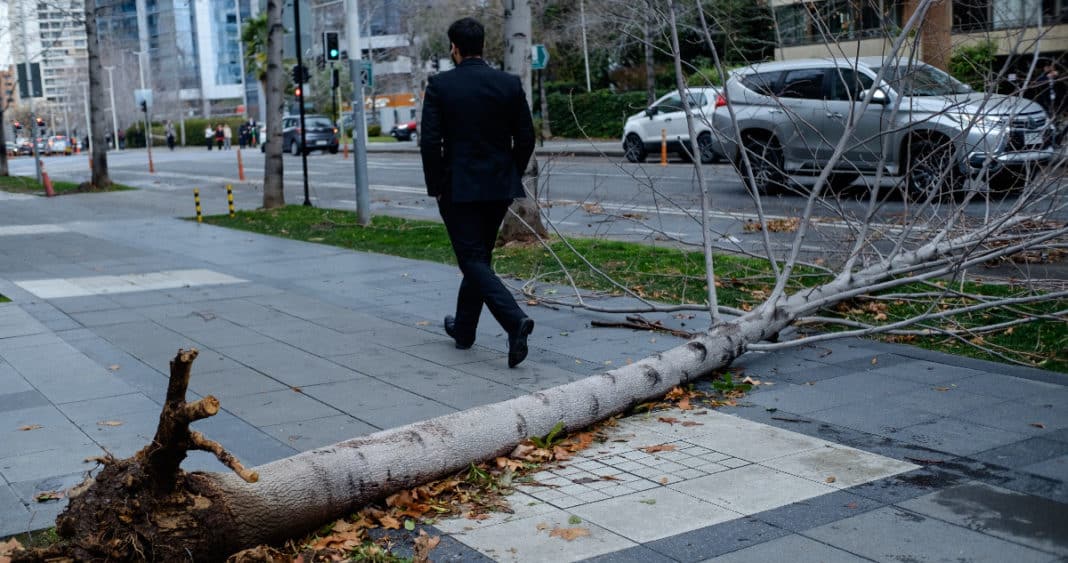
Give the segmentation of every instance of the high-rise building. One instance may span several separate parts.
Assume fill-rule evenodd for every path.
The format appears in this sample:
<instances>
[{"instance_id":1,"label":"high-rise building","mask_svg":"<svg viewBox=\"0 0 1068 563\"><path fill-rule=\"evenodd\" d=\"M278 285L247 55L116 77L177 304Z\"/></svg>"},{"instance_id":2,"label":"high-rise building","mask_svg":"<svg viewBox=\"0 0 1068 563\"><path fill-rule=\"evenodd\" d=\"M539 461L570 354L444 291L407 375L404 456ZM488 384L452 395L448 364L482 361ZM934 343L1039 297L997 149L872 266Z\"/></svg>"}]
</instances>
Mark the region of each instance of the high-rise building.
<instances>
[{"instance_id":1,"label":"high-rise building","mask_svg":"<svg viewBox=\"0 0 1068 563\"><path fill-rule=\"evenodd\" d=\"M62 5L31 0L11 0L0 5L0 67L26 63L39 63L41 68L43 97L50 102L63 102L68 96L68 92L78 84L79 71L83 76L87 58L85 28L79 22L84 12L83 0L72 0Z\"/></svg>"}]
</instances>

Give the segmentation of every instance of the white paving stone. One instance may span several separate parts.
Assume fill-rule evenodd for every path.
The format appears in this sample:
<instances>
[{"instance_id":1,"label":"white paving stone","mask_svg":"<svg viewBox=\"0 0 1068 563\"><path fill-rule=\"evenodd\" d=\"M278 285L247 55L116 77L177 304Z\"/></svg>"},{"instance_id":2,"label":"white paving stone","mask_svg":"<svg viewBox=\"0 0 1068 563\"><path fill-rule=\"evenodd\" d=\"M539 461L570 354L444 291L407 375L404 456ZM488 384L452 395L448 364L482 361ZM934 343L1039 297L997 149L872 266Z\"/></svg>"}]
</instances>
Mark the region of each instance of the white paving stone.
<instances>
[{"instance_id":1,"label":"white paving stone","mask_svg":"<svg viewBox=\"0 0 1068 563\"><path fill-rule=\"evenodd\" d=\"M766 467L755 465L730 470L695 479L669 485L673 489L737 512L748 515L783 506L832 492L836 490L828 485L788 474Z\"/></svg>"},{"instance_id":2,"label":"white paving stone","mask_svg":"<svg viewBox=\"0 0 1068 563\"><path fill-rule=\"evenodd\" d=\"M796 453L767 461L761 464L778 470L814 481L826 483L833 487L844 489L893 475L917 469L917 465L887 458L883 456L839 445L828 444L820 448Z\"/></svg>"},{"instance_id":3,"label":"white paving stone","mask_svg":"<svg viewBox=\"0 0 1068 563\"><path fill-rule=\"evenodd\" d=\"M570 523L571 514L562 510L554 510L540 516L511 521L470 531L456 539L497 561L508 562L562 562L577 561L633 547L636 543L589 522ZM549 537L553 528L585 528L590 534L570 541L557 537Z\"/></svg>"},{"instance_id":4,"label":"white paving stone","mask_svg":"<svg viewBox=\"0 0 1068 563\"><path fill-rule=\"evenodd\" d=\"M738 518L741 514L712 504L697 500L692 497L665 487L655 489L597 502L574 508L572 512L585 520L628 538L643 543L667 537Z\"/></svg>"},{"instance_id":5,"label":"white paving stone","mask_svg":"<svg viewBox=\"0 0 1068 563\"><path fill-rule=\"evenodd\" d=\"M69 232L69 230L59 225L45 224L38 224L34 225L22 225L0 226L0 236L30 235L45 234ZM8 194L0 192L0 196L5 195L26 196L24 197L4 197L1 199L32 199L36 197L31 195L23 194Z\"/></svg>"},{"instance_id":6,"label":"white paving stone","mask_svg":"<svg viewBox=\"0 0 1068 563\"><path fill-rule=\"evenodd\" d=\"M14 282L19 286L41 298L48 299L75 297L201 286L245 283L247 280L204 269L191 269L120 275L91 276L76 278L32 280Z\"/></svg>"}]
</instances>

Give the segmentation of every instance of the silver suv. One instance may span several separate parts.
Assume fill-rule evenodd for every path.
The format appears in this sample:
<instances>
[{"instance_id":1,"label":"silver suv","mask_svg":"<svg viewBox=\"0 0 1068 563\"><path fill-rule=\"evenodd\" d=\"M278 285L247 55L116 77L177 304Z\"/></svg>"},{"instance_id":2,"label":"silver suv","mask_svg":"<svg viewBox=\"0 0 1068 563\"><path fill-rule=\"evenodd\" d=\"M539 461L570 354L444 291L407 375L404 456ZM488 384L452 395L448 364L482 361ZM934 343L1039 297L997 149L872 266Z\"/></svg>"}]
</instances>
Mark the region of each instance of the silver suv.
<instances>
[{"instance_id":1,"label":"silver suv","mask_svg":"<svg viewBox=\"0 0 1068 563\"><path fill-rule=\"evenodd\" d=\"M758 191L780 188L787 184L787 174L816 174L827 164L850 123L856 124L830 179L830 188L845 187L862 174L875 173L881 166L886 174L904 176L907 195L914 198L947 194L962 189L966 176L987 170L993 189L1014 188L1022 172L1034 165L1048 162L1056 155L1050 147L1052 129L1047 114L1039 104L1016 97L976 92L934 67L913 61L865 57L853 59L799 60L752 65L732 72L724 88L736 114L737 129L750 161ZM717 128L717 137L740 170L745 171L733 125ZM870 92L873 100L865 109L862 102ZM883 81L874 84L882 68Z\"/></svg>"}]
</instances>

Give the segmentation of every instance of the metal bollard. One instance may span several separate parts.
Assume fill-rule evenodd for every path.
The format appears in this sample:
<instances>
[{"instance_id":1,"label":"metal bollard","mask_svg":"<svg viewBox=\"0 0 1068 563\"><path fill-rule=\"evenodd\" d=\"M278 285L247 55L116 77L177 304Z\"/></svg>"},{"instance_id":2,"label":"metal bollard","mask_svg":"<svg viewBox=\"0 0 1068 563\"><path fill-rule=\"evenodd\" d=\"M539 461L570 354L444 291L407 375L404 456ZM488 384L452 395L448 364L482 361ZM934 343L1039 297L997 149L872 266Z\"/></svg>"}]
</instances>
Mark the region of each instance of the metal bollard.
<instances>
[{"instance_id":1,"label":"metal bollard","mask_svg":"<svg viewBox=\"0 0 1068 563\"><path fill-rule=\"evenodd\" d=\"M235 216L235 211L233 194L231 185L227 184L226 188L227 192L227 196L229 213L229 217L232 218Z\"/></svg>"},{"instance_id":2,"label":"metal bollard","mask_svg":"<svg viewBox=\"0 0 1068 563\"><path fill-rule=\"evenodd\" d=\"M202 213L199 194L199 190L196 188L194 188L194 197L196 214L197 222L202 224Z\"/></svg>"},{"instance_id":3,"label":"metal bollard","mask_svg":"<svg viewBox=\"0 0 1068 563\"><path fill-rule=\"evenodd\" d=\"M237 160L239 179L241 182L246 180L241 153L240 147L236 150L237 156Z\"/></svg>"}]
</instances>

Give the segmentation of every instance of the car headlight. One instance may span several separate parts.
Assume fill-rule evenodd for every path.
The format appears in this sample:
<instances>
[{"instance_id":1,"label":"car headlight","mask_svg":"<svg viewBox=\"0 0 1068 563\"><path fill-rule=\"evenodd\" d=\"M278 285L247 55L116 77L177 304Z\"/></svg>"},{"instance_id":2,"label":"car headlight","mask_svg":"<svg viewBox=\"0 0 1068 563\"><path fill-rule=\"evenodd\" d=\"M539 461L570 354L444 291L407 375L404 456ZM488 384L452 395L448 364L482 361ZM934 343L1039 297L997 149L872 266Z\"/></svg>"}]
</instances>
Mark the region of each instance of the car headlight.
<instances>
[{"instance_id":1,"label":"car headlight","mask_svg":"<svg viewBox=\"0 0 1068 563\"><path fill-rule=\"evenodd\" d=\"M962 127L966 128L971 127L987 130L1003 127L1006 123L1006 119L1002 116L997 116L967 113L960 113L958 114L953 114L960 122Z\"/></svg>"}]
</instances>

